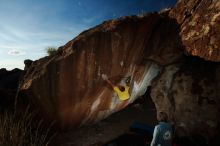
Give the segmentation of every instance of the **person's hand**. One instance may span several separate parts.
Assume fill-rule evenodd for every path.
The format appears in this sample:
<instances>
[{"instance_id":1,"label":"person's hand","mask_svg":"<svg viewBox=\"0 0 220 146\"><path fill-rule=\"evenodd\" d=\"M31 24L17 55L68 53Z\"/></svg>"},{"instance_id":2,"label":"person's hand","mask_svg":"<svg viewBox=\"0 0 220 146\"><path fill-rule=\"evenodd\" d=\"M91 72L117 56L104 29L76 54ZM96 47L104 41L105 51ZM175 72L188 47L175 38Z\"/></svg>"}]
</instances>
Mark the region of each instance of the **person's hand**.
<instances>
[{"instance_id":1,"label":"person's hand","mask_svg":"<svg viewBox=\"0 0 220 146\"><path fill-rule=\"evenodd\" d=\"M106 74L102 74L102 78L103 80L107 80L108 78Z\"/></svg>"}]
</instances>

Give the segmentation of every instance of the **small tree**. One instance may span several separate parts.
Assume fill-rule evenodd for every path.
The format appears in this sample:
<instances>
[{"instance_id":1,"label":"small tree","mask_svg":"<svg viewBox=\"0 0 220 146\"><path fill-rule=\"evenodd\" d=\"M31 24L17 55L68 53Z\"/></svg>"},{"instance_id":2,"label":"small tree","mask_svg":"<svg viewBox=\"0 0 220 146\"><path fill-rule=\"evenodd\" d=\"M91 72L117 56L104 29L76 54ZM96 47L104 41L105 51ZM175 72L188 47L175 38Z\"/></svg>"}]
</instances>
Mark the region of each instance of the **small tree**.
<instances>
[{"instance_id":1,"label":"small tree","mask_svg":"<svg viewBox=\"0 0 220 146\"><path fill-rule=\"evenodd\" d=\"M46 51L49 56L54 55L57 51L58 50L54 47L48 47L47 46Z\"/></svg>"}]
</instances>

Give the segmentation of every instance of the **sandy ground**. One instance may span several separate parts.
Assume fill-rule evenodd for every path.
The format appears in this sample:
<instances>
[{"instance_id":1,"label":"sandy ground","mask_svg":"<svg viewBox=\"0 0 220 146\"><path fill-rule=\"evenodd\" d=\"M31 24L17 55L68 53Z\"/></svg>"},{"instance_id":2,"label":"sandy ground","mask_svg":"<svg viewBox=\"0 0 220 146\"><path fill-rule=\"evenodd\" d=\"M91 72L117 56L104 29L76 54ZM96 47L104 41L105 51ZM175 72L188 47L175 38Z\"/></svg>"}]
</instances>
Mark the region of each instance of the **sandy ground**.
<instances>
[{"instance_id":1,"label":"sandy ground","mask_svg":"<svg viewBox=\"0 0 220 146\"><path fill-rule=\"evenodd\" d=\"M129 128L133 122L137 122L146 123L151 125L155 125L156 123L156 111L152 102L153 101L148 101L147 104L137 103L130 106L121 111L114 114L108 117L108 118L97 123L92 125L85 126L73 131L58 133L53 139L52 145L55 146L92 146L90 145L96 146L100 146L107 142L112 140L129 131Z\"/></svg>"}]
</instances>

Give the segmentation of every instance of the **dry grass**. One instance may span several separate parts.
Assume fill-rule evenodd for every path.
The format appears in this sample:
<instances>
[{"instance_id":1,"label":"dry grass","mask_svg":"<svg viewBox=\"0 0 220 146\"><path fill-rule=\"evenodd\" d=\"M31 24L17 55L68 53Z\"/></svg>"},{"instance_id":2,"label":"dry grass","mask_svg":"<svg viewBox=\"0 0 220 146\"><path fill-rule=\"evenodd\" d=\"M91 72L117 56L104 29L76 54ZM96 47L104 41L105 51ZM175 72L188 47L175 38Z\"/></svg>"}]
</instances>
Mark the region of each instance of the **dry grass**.
<instances>
[{"instance_id":1,"label":"dry grass","mask_svg":"<svg viewBox=\"0 0 220 146\"><path fill-rule=\"evenodd\" d=\"M48 138L49 127L46 131L42 127L42 122L38 122L38 124L33 125L33 114L29 114L28 109L22 116L18 116L15 114L8 113L6 112L0 115L0 146L48 146L49 142L51 138Z\"/></svg>"}]
</instances>

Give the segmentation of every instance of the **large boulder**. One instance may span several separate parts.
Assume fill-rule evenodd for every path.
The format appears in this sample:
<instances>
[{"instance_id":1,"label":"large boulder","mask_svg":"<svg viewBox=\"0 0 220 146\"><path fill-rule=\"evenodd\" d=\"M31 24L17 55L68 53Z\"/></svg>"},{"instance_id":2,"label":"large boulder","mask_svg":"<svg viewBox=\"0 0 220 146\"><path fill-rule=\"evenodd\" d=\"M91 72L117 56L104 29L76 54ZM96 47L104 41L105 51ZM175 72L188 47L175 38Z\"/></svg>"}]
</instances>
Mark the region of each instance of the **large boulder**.
<instances>
[{"instance_id":1,"label":"large boulder","mask_svg":"<svg viewBox=\"0 0 220 146\"><path fill-rule=\"evenodd\" d=\"M182 39L182 42L185 47L185 51L189 54L194 56L198 56L207 60L219 62L220 60L220 1L218 0L179 0L175 7L170 11L170 16L171 18L175 18L180 25L181 29L180 35Z\"/></svg>"},{"instance_id":2,"label":"large boulder","mask_svg":"<svg viewBox=\"0 0 220 146\"><path fill-rule=\"evenodd\" d=\"M55 120L59 126L69 128L100 120L122 109L139 97L144 94L147 88L151 83L152 79L158 74L161 68L160 65L166 65L179 59L182 55L180 39L178 35L179 28L175 20L168 17L166 13L162 14L153 13L142 16L135 16L125 17L115 20L110 20L82 33L74 39L69 42L65 45L59 48L55 54L33 62L28 69L24 79L20 86L19 93L20 96L27 96L42 112L48 119ZM102 80L101 75L106 74L116 84L120 82L124 77L131 76L130 92L131 98L126 101L120 101L117 96L106 82ZM172 40L174 41L170 41L169 36ZM169 37L167 37L168 32Z\"/></svg>"},{"instance_id":3,"label":"large boulder","mask_svg":"<svg viewBox=\"0 0 220 146\"><path fill-rule=\"evenodd\" d=\"M135 16L125 17L115 20L110 20L84 32L63 46L59 48L55 54L35 61L27 68L26 74L20 85L19 92L20 97L28 97L31 101L41 112L48 119L56 121L57 125L70 128L92 122L98 121L122 109L131 103L145 92L148 86L152 85L151 96L158 111L163 111L167 112L169 116L169 120L175 124L177 136L185 136L200 135L207 138L205 139L214 143L219 134L219 119L218 115L219 109L220 86L219 65L220 58L219 41L219 0L179 0L174 9L164 11L158 14L154 13L141 16ZM100 76L105 73L116 84L120 82L124 77L131 76L130 92L131 98L126 101L120 101L112 90L109 85L104 82ZM197 56L204 59L201 59L185 56ZM209 62L204 60L214 61Z\"/></svg>"},{"instance_id":4,"label":"large boulder","mask_svg":"<svg viewBox=\"0 0 220 146\"><path fill-rule=\"evenodd\" d=\"M219 115L220 107L220 67L220 63L207 62L201 59L187 57L181 62L167 66L163 70L159 77L155 81L152 85L151 96L155 104L157 111L164 111L169 114L169 120L175 125L176 133L179 137L186 136L199 135L205 137L207 141L213 142L217 142L217 138L220 134L220 119Z\"/></svg>"}]
</instances>

